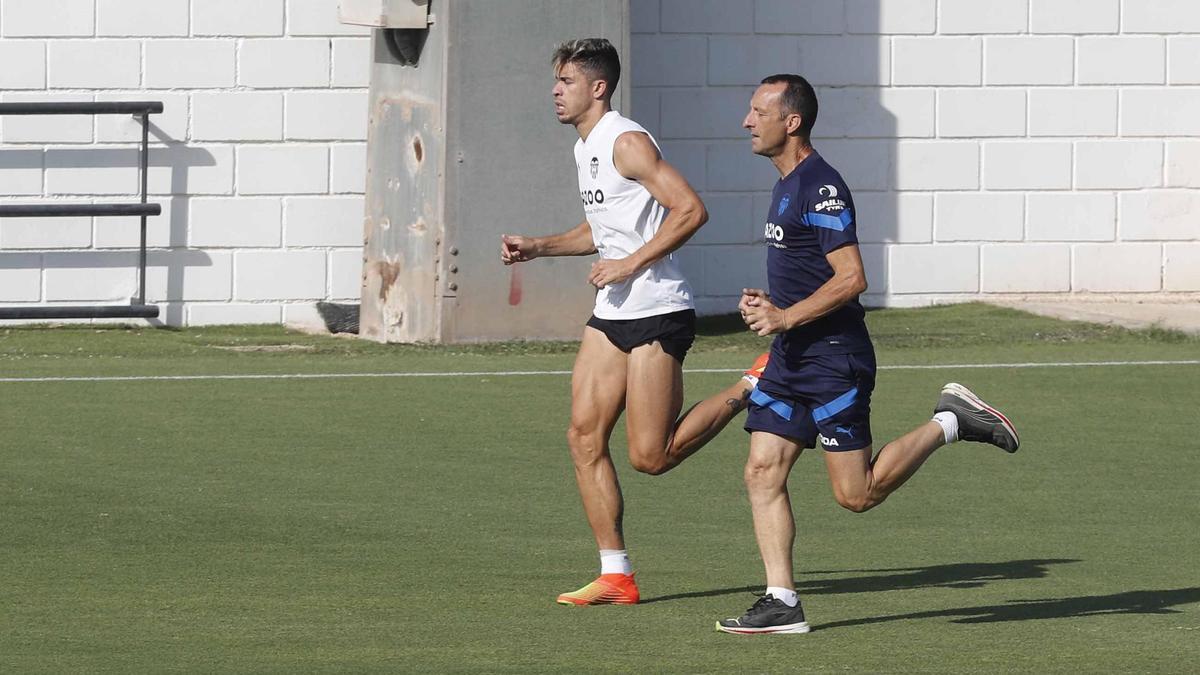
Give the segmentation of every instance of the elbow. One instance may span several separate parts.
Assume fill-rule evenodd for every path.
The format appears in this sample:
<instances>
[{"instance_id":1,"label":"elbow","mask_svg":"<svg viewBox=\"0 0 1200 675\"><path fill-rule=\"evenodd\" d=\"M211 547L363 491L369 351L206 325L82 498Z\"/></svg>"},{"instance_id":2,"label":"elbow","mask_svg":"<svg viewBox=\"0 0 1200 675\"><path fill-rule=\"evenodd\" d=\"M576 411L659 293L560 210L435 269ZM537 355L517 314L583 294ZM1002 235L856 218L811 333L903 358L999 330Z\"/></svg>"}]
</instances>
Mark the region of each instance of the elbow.
<instances>
[{"instance_id":1,"label":"elbow","mask_svg":"<svg viewBox=\"0 0 1200 675\"><path fill-rule=\"evenodd\" d=\"M697 198L686 203L678 209L681 217L680 221L686 228L690 235L696 231L708 221L709 215L702 201Z\"/></svg>"},{"instance_id":2,"label":"elbow","mask_svg":"<svg viewBox=\"0 0 1200 675\"><path fill-rule=\"evenodd\" d=\"M867 290L868 284L865 275L860 271L847 277L845 287L849 296L852 298L859 296Z\"/></svg>"}]
</instances>

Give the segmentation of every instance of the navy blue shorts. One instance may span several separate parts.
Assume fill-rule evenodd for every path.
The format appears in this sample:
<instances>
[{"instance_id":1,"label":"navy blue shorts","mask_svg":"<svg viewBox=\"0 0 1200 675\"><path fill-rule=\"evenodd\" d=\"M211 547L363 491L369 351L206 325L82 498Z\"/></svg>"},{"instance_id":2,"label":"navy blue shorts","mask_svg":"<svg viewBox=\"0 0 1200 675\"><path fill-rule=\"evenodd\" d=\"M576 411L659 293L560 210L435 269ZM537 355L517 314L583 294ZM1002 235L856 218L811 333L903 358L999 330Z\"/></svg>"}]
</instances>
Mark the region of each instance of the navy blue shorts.
<instances>
[{"instance_id":1,"label":"navy blue shorts","mask_svg":"<svg viewBox=\"0 0 1200 675\"><path fill-rule=\"evenodd\" d=\"M870 399L875 383L876 362L873 351L848 354L820 355L803 358L799 362L786 363L773 353L759 384L752 393L745 426L746 431L763 431L792 439L805 448L816 447L817 441L829 452L857 450L871 445L870 414Z\"/></svg>"}]
</instances>

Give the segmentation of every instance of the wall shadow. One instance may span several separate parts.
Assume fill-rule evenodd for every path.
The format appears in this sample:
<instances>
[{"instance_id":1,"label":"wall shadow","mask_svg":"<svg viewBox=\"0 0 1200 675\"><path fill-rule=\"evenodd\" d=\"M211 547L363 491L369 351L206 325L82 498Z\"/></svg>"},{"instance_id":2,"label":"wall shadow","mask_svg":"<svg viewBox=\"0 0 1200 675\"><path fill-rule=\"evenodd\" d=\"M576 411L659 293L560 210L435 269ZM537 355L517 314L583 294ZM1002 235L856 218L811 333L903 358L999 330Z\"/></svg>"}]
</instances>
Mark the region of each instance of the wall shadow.
<instances>
[{"instance_id":1,"label":"wall shadow","mask_svg":"<svg viewBox=\"0 0 1200 675\"><path fill-rule=\"evenodd\" d=\"M800 73L809 79L817 90L820 108L813 136L813 145L829 163L841 173L853 195L857 231L868 287L861 300L866 306L879 306L885 302L889 284L888 245L901 239L901 209L896 188L895 167L900 128L896 117L886 103L892 85L891 36L886 34L882 16L883 0L846 0L841 3L843 11L842 33L838 35L801 36ZM817 5L816 0L803 0L809 5Z\"/></svg>"},{"instance_id":2,"label":"wall shadow","mask_svg":"<svg viewBox=\"0 0 1200 675\"><path fill-rule=\"evenodd\" d=\"M203 251L188 249L189 188L195 168L216 166L217 158L205 148L190 147L169 137L162 129L151 123L151 143L148 161L149 202L163 204L163 215L148 217L147 303L163 305L159 318L148 321L152 325L182 325L184 320L185 269L212 266L212 258ZM16 147L0 147L0 166L6 169L63 170L124 170L132 173L121 177L121 190L111 195L87 194L45 197L40 194L13 195L2 198L6 203L46 203L59 201L93 203L135 201L138 188L139 149L135 147L101 148L82 147L35 149ZM0 269L54 269L130 267L130 297L136 296L137 281L136 274L139 219L135 217L92 218L92 247L86 250L61 250L50 248L4 248L0 255ZM96 237L101 221L118 231L119 235L108 234L122 243L96 248ZM54 218L0 219L0 228L19 220L22 227L55 227ZM112 298L96 298L98 302Z\"/></svg>"},{"instance_id":3,"label":"wall shadow","mask_svg":"<svg viewBox=\"0 0 1200 675\"><path fill-rule=\"evenodd\" d=\"M697 296L697 308L703 315L734 312L741 287L765 285L765 255L762 240L772 189L779 175L767 159L751 154L747 132L741 126L753 92L763 77L782 72L800 73L816 87L820 107L813 133L813 146L842 174L854 197L860 246L870 289L862 298L866 305L880 305L888 294L888 244L902 239L902 206L896 195L895 160L901 127L892 111L896 107L891 64L891 36L883 33L882 0L797 0L791 3L748 3L744 9L720 9L722 20L673 18L680 5L652 0L639 0L631 6L633 117L658 137L666 159L680 169L708 205L710 220L677 254ZM903 124L905 135L921 135L932 119L917 125ZM695 62L708 64L700 73Z\"/></svg>"}]
</instances>

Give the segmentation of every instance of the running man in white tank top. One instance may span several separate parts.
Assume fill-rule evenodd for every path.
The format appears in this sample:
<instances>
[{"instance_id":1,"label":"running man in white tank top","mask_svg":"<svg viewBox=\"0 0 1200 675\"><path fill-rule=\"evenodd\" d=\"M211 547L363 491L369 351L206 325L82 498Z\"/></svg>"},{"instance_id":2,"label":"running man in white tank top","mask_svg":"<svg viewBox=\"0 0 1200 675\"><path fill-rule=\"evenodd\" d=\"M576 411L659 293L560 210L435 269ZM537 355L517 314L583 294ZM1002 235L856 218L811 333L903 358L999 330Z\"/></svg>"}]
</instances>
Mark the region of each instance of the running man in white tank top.
<instances>
[{"instance_id":1,"label":"running man in white tank top","mask_svg":"<svg viewBox=\"0 0 1200 675\"><path fill-rule=\"evenodd\" d=\"M580 194L587 220L564 233L542 237L503 235L500 258L508 265L548 256L599 255L586 281L598 289L594 314L585 327L572 378L572 408L568 440L584 509L600 550L601 576L581 589L557 596L562 605L635 604L639 598L622 531L623 500L609 449L609 435L623 409L626 413L629 461L638 472L663 474L704 445L744 408L753 384L753 374L692 407L682 418L682 363L695 335L692 292L673 255L708 219L703 203L681 174L661 157L658 146L645 129L611 109L611 96L619 80L620 66L616 49L605 39L567 41L555 51L553 100L558 121L576 127L580 137L575 147Z\"/></svg>"}]
</instances>

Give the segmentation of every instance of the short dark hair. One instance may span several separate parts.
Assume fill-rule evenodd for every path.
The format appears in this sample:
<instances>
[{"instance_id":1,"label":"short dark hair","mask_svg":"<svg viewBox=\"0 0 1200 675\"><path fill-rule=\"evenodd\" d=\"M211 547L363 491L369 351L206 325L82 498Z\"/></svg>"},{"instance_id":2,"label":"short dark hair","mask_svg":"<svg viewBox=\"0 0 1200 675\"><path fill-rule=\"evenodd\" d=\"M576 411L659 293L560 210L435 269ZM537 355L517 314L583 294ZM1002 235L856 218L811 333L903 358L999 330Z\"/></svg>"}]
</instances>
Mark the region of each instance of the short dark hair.
<instances>
[{"instance_id":1,"label":"short dark hair","mask_svg":"<svg viewBox=\"0 0 1200 675\"><path fill-rule=\"evenodd\" d=\"M606 97L610 99L620 79L620 61L617 49L605 38L586 38L565 41L556 48L552 61L556 72L569 63L575 63L592 81L603 80L607 81Z\"/></svg>"},{"instance_id":2,"label":"short dark hair","mask_svg":"<svg viewBox=\"0 0 1200 675\"><path fill-rule=\"evenodd\" d=\"M771 84L784 83L786 86L780 97L782 115L795 114L800 115L802 122L798 133L805 138L809 138L818 114L818 101L814 90L810 83L800 75L792 74L775 74L762 79L761 84Z\"/></svg>"}]
</instances>

